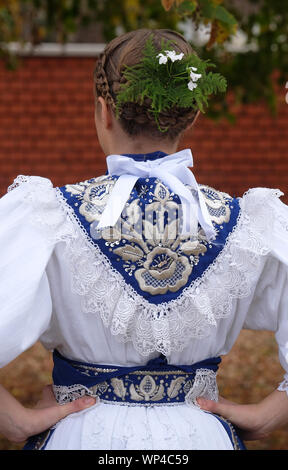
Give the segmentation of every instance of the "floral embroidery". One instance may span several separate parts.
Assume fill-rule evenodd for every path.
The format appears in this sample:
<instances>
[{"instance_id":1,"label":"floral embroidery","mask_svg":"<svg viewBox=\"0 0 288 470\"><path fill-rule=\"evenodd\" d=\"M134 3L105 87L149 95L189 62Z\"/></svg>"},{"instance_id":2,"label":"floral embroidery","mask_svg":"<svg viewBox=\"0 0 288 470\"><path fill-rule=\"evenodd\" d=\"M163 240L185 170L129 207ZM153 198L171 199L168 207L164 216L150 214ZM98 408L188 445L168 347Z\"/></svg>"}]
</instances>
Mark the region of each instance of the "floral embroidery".
<instances>
[{"instance_id":1,"label":"floral embroidery","mask_svg":"<svg viewBox=\"0 0 288 470\"><path fill-rule=\"evenodd\" d=\"M135 386L134 384L130 384L130 391L131 399L135 401L157 401L162 400L165 394L163 385L164 381L163 379L160 380L160 384L157 386L156 382L152 376L153 375L145 375L143 379L141 380L140 384Z\"/></svg>"},{"instance_id":2,"label":"floral embroidery","mask_svg":"<svg viewBox=\"0 0 288 470\"><path fill-rule=\"evenodd\" d=\"M89 228L92 239L104 241L105 247L119 264L119 270L123 269L131 277L136 281L140 289L152 295L160 295L169 292L176 292L187 284L193 270L200 260L212 246L207 240L201 227L199 225L197 238L193 239L181 236L181 206L178 196L171 192L162 182L155 178L139 179L117 223L114 227L97 230L97 225L117 178L109 176L102 176L85 182L74 185L65 185L65 191L76 197L75 207L90 225ZM221 232L223 223L228 223L230 219L232 198L227 194L219 192L207 186L200 186L217 235Z\"/></svg>"},{"instance_id":3,"label":"floral embroidery","mask_svg":"<svg viewBox=\"0 0 288 470\"><path fill-rule=\"evenodd\" d=\"M217 191L214 189L207 186L199 186L205 197L207 206L211 217L214 222L219 225L223 223L228 223L230 219L231 212L230 207L228 203L234 200L229 194L222 192Z\"/></svg>"},{"instance_id":4,"label":"floral embroidery","mask_svg":"<svg viewBox=\"0 0 288 470\"><path fill-rule=\"evenodd\" d=\"M95 397L97 402L114 403L129 405L133 404L150 406L152 404L155 406L162 405L175 404L185 401L187 405L199 407L196 401L197 396L204 396L209 399L218 401L218 391L216 379L216 372L212 370L198 367L195 371L186 372L176 367L167 371L164 366L163 370L139 370L128 372L123 376L113 377L90 387L78 383L74 385L53 385L53 389L55 397L58 403L62 404L70 402L86 395ZM98 375L100 368L89 366L84 374L89 376Z\"/></svg>"},{"instance_id":5,"label":"floral embroidery","mask_svg":"<svg viewBox=\"0 0 288 470\"><path fill-rule=\"evenodd\" d=\"M165 247L155 247L148 255L143 265L143 269L136 269L135 276L139 284L144 291L160 294L166 292L167 290L176 291L182 286L186 284L188 277L191 272L192 268L187 258L183 256L178 256L176 253Z\"/></svg>"},{"instance_id":6,"label":"floral embroidery","mask_svg":"<svg viewBox=\"0 0 288 470\"><path fill-rule=\"evenodd\" d=\"M116 181L110 177L102 176L101 177L74 185L66 185L65 187L67 191L73 195L77 196L81 195L80 201L82 202L79 208L80 215L83 215L88 222L92 222L99 219L103 211L109 197L111 191Z\"/></svg>"}]
</instances>

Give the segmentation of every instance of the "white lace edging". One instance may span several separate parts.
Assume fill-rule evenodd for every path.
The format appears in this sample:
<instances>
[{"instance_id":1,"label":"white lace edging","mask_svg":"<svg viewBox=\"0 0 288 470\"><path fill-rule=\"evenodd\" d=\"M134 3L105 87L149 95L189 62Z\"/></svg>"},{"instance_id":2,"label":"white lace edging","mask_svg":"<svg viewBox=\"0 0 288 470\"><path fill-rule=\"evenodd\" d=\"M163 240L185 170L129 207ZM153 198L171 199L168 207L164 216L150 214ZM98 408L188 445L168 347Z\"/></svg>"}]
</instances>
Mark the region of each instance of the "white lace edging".
<instances>
[{"instance_id":1,"label":"white lace edging","mask_svg":"<svg viewBox=\"0 0 288 470\"><path fill-rule=\"evenodd\" d=\"M288 396L288 380L286 377L279 385L277 389L279 391L285 391L287 394Z\"/></svg>"},{"instance_id":2,"label":"white lace edging","mask_svg":"<svg viewBox=\"0 0 288 470\"><path fill-rule=\"evenodd\" d=\"M192 387L185 396L185 401L187 405L192 406L200 408L196 398L202 397L208 400L212 400L218 402L219 395L217 383L216 378L216 372L210 369L200 368L196 372Z\"/></svg>"},{"instance_id":3,"label":"white lace edging","mask_svg":"<svg viewBox=\"0 0 288 470\"><path fill-rule=\"evenodd\" d=\"M96 404L100 404L100 399L97 394L97 390L87 388L87 387L81 384L76 384L69 386L61 386L53 385L53 390L56 401L61 405L71 402L80 398L87 395L96 398Z\"/></svg>"},{"instance_id":4,"label":"white lace edging","mask_svg":"<svg viewBox=\"0 0 288 470\"><path fill-rule=\"evenodd\" d=\"M59 188L53 188L50 180L38 177L25 177L31 184L30 197L34 204L36 214L33 220L44 228L47 238L54 242L65 241L66 245L64 257L69 260L72 278L72 291L80 296L83 313L100 315L105 326L122 342L132 341L134 348L144 356L156 351L168 356L172 351L182 351L192 338L206 338L216 326L218 319L227 317L231 314L234 300L249 296L255 286L263 265L263 257L271 251L269 235L272 231L275 216L273 202L284 193L278 190L263 188L255 188L248 191L240 200L240 212L237 223L227 239L226 243L221 252L200 277L187 286L177 299L155 305L149 302L136 292L112 266L109 260L93 242L86 233L71 207L67 203Z\"/></svg>"},{"instance_id":5,"label":"white lace edging","mask_svg":"<svg viewBox=\"0 0 288 470\"><path fill-rule=\"evenodd\" d=\"M76 232L72 229L69 215L62 210L59 210L59 203L55 195L55 189L54 189L51 181L47 178L36 176L31 176L19 175L9 187L6 192L10 192L22 184L27 184L27 190L24 197L30 203L33 208L32 209L29 222L35 225L43 231L46 239L48 242L54 245L60 241L64 241L68 242L69 239L78 236Z\"/></svg>"}]
</instances>

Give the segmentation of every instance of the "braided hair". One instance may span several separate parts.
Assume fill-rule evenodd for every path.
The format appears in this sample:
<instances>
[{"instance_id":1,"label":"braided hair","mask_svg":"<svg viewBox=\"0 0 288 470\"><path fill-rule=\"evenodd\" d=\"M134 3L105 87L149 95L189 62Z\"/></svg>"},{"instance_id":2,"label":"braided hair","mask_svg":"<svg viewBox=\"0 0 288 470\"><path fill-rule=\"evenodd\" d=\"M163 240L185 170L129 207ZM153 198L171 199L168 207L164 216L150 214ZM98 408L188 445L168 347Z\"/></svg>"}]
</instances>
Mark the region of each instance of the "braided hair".
<instances>
[{"instance_id":1,"label":"braided hair","mask_svg":"<svg viewBox=\"0 0 288 470\"><path fill-rule=\"evenodd\" d=\"M109 43L97 61L94 73L94 77L95 95L103 97L109 107L115 113L117 100L117 92L119 92L121 84L126 81L122 74L124 67L134 65L140 62L142 58L142 53L148 37L152 34L154 46L160 51L162 39L171 41L176 52L187 54L196 53L186 41L182 35L174 31L162 29L158 30L140 29L122 35L116 38ZM134 136L146 134L155 138L165 138L173 140L191 124L195 119L198 111L192 108L180 108L175 106L159 114L158 119L160 126L168 129L164 136L160 131L151 110L151 100L147 97L141 104L134 102L128 102L121 105L119 120L121 126L126 133L130 136Z\"/></svg>"}]
</instances>

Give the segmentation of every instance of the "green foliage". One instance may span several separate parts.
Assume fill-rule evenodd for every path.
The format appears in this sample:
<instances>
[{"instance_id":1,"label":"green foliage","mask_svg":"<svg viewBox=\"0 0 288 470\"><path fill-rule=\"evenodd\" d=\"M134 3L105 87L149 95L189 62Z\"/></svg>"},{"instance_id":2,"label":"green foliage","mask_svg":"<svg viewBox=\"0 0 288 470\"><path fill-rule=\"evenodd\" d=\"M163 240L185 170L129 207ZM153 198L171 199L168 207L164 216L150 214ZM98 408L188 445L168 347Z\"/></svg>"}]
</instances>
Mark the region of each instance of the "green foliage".
<instances>
[{"instance_id":1,"label":"green foliage","mask_svg":"<svg viewBox=\"0 0 288 470\"><path fill-rule=\"evenodd\" d=\"M204 47L197 49L202 58L208 58L216 63L219 70L227 79L229 89L232 93L233 103L226 95L220 98L216 97L206 115L214 119L226 117L233 122L235 118L231 111L232 107L258 102L265 103L272 116L276 116L279 101L276 87L277 83L283 90L288 79L288 4L280 0L253 0L246 3L249 8L245 15L241 9L241 4L231 10L238 21L239 28L247 38L244 50L239 52L227 52L228 47L218 48L214 47L209 51Z\"/></svg>"},{"instance_id":2,"label":"green foliage","mask_svg":"<svg viewBox=\"0 0 288 470\"><path fill-rule=\"evenodd\" d=\"M124 69L123 74L127 82L122 85L117 96L117 115L121 114L121 107L124 103L135 102L142 104L147 97L151 102L150 106L159 129L165 133L166 129L162 129L159 124L158 117L161 112L174 107L200 109L201 112L205 112L203 107L208 105L208 99L209 95L219 92L225 92L227 84L225 78L218 73L206 72L206 68L216 66L208 60L204 61L194 54L186 55L182 54L172 60L166 52L174 50L168 42L162 42L162 47L161 51L157 51L154 46L152 36L150 36L143 52L143 59L139 64L132 66L128 66ZM191 73L194 78L194 85L193 90L189 89L188 84L192 82L191 77ZM167 63L161 63L161 55L165 62Z\"/></svg>"},{"instance_id":3,"label":"green foliage","mask_svg":"<svg viewBox=\"0 0 288 470\"><path fill-rule=\"evenodd\" d=\"M237 26L237 21L233 15L221 4L224 0L161 0L162 4L166 11L176 11L180 18L191 18L196 26L202 23L207 24L211 24L211 29L209 39L207 43L207 47L210 48L214 43L221 44L232 34L236 32Z\"/></svg>"},{"instance_id":4,"label":"green foliage","mask_svg":"<svg viewBox=\"0 0 288 470\"><path fill-rule=\"evenodd\" d=\"M226 10L223 6L218 4L211 0L198 0L198 3L202 11L202 16L213 21L215 19L220 21L224 24L231 26L235 25L237 22L233 15Z\"/></svg>"},{"instance_id":5,"label":"green foliage","mask_svg":"<svg viewBox=\"0 0 288 470\"><path fill-rule=\"evenodd\" d=\"M245 0L237 2L230 0L74 0L0 0L0 57L5 59L10 68L15 67L17 58L10 53L7 45L12 41L28 41L35 45L44 41L64 42L72 40L80 29L96 23L101 26L102 33L105 41L111 40L118 33L140 28L167 28L182 31L179 21L187 21L197 27L203 24L211 26L204 46L193 45L199 56L216 64L218 71L226 77L229 89L234 97L234 103L244 104L261 100L266 102L273 114L277 112L277 98L274 87L275 81L272 77L277 70L277 79L283 90L288 78L288 8L287 1L279 0ZM215 95L210 101L207 116L214 118L226 117L232 120L231 106L226 97ZM237 29L247 36L246 50L240 52L230 52L227 48Z\"/></svg>"},{"instance_id":6,"label":"green foliage","mask_svg":"<svg viewBox=\"0 0 288 470\"><path fill-rule=\"evenodd\" d=\"M180 15L190 15L196 13L197 7L197 3L190 0L184 0L177 8L177 13Z\"/></svg>"}]
</instances>

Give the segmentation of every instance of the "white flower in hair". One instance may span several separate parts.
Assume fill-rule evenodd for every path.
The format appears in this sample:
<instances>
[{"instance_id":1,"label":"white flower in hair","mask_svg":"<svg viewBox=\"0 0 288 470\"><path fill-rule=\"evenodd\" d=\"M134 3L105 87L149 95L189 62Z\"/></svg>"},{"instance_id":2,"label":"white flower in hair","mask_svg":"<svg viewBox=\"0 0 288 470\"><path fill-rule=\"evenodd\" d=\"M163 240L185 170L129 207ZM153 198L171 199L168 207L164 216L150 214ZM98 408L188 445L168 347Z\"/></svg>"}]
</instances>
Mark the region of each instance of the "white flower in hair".
<instances>
[{"instance_id":1,"label":"white flower in hair","mask_svg":"<svg viewBox=\"0 0 288 470\"><path fill-rule=\"evenodd\" d=\"M183 59L184 53L176 54L176 53L173 49L172 51L166 50L165 53L166 54L160 53L155 57L159 58L159 64L166 64L168 60L168 58L173 62Z\"/></svg>"},{"instance_id":2,"label":"white flower in hair","mask_svg":"<svg viewBox=\"0 0 288 470\"><path fill-rule=\"evenodd\" d=\"M155 57L159 58L159 64L166 64L168 60L168 57L161 53L160 53Z\"/></svg>"},{"instance_id":3,"label":"white flower in hair","mask_svg":"<svg viewBox=\"0 0 288 470\"><path fill-rule=\"evenodd\" d=\"M189 80L188 87L191 91L197 87L197 82L202 76L202 74L199 74L195 73L197 70L197 68L192 66L188 68L190 72L190 76L191 80L190 82Z\"/></svg>"},{"instance_id":4,"label":"white flower in hair","mask_svg":"<svg viewBox=\"0 0 288 470\"><path fill-rule=\"evenodd\" d=\"M197 83L192 81L193 80L189 81L188 86L188 88L192 91L197 87Z\"/></svg>"},{"instance_id":5,"label":"white flower in hair","mask_svg":"<svg viewBox=\"0 0 288 470\"><path fill-rule=\"evenodd\" d=\"M184 53L176 54L177 53L173 50L171 51L165 51L167 56L168 57L170 58L172 62L183 59Z\"/></svg>"},{"instance_id":6,"label":"white flower in hair","mask_svg":"<svg viewBox=\"0 0 288 470\"><path fill-rule=\"evenodd\" d=\"M202 75L200 74L193 73L198 70L196 69L198 68L190 66L192 67L189 67L190 73L190 77L193 82L195 82L200 78L201 78Z\"/></svg>"}]
</instances>

